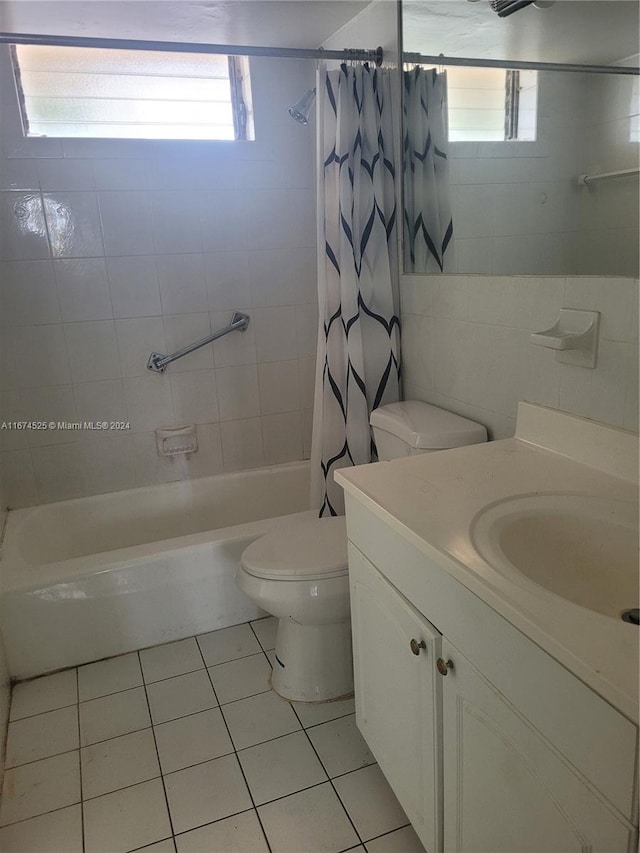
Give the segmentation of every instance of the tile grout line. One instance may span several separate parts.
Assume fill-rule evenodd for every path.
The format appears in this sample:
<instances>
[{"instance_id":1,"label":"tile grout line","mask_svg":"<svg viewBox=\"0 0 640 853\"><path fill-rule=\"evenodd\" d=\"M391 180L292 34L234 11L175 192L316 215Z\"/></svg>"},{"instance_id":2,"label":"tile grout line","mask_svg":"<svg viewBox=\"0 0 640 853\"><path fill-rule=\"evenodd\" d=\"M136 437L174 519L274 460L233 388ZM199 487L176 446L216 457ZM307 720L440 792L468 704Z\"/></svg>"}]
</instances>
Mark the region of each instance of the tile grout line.
<instances>
[{"instance_id":1,"label":"tile grout line","mask_svg":"<svg viewBox=\"0 0 640 853\"><path fill-rule=\"evenodd\" d=\"M300 723L309 743L328 778L328 780L340 804L359 841L360 845L365 845L349 813L340 796L326 767L302 723L296 710L292 703L290 703L293 710Z\"/></svg>"},{"instance_id":2,"label":"tile grout line","mask_svg":"<svg viewBox=\"0 0 640 853\"><path fill-rule=\"evenodd\" d=\"M156 737L146 683L144 681L144 673L139 650L137 656L141 674L143 681L143 685L151 727L152 735L154 743L160 776L167 812L173 843L175 849L175 836L172 816L168 798L165 780L160 759L159 751Z\"/></svg>"},{"instance_id":3,"label":"tile grout line","mask_svg":"<svg viewBox=\"0 0 640 853\"><path fill-rule=\"evenodd\" d=\"M175 842L175 838L173 835L164 839L144 845L127 852L128 853L143 853L151 847L169 840L173 843L174 851L176 850Z\"/></svg>"},{"instance_id":4,"label":"tile grout line","mask_svg":"<svg viewBox=\"0 0 640 853\"><path fill-rule=\"evenodd\" d=\"M243 768L230 730L227 723L222 707L219 704L220 713L232 745L234 750L234 754L250 798L254 812L258 821L266 843L269 853L273 853L272 848L255 803L255 801ZM206 671L216 700L218 699L209 670L207 667ZM204 655L196 637L196 644L205 663ZM248 622L250 629L254 636L256 636L250 622ZM258 644L262 647L257 637Z\"/></svg>"},{"instance_id":5,"label":"tile grout line","mask_svg":"<svg viewBox=\"0 0 640 853\"><path fill-rule=\"evenodd\" d=\"M115 740L129 735L148 730L156 726L168 724L183 719L205 713L210 710L220 709L233 704L271 692L273 691L270 687L269 689L237 699L232 700L221 705L217 705L212 708L209 708L196 711L156 723L150 723L149 725L119 734L88 743L80 745L80 749L84 749ZM11 770L32 764L62 755L76 750L64 750L61 752L48 755L8 767L5 769ZM339 716L307 726L302 725L302 727L305 731L311 729L316 728L329 722L333 722L344 717L351 716L353 712L348 712ZM96 701L99 699L104 699L114 695L146 687L144 681L143 683L134 687L112 693L99 697L79 703L80 705L85 704L90 701ZM236 750L234 745L234 751L242 752L253 747L274 741L287 735L278 735L276 736L245 747L242 747ZM18 722L22 719L31 719L36 716L40 716L58 710L62 710L73 707L75 705L66 705L59 709L55 709L35 715L12 722ZM337 774L336 778L354 771L346 771L345 773ZM198 766L196 765L205 762L196 762L196 764L187 766ZM180 676L173 676L170 678L176 678ZM204 670L196 670L198 673ZM155 684L160 682L153 682L150 684ZM169 773L175 772L177 771L169 771ZM262 653L266 656L266 652ZM172 679L164 679L168 681Z\"/></svg>"},{"instance_id":6,"label":"tile grout line","mask_svg":"<svg viewBox=\"0 0 640 853\"><path fill-rule=\"evenodd\" d=\"M353 821L337 790L329 773L309 736L307 731L294 705L290 700L286 700L293 711L297 719L306 738L318 760L324 772L346 815L360 843L345 849L353 849L358 846L364 846L364 842ZM271 663L266 654L266 650L262 647L262 643L253 629L251 622L249 624L268 661L271 667ZM326 780L322 782L299 790L293 793L296 794L301 792L299 791L309 790L315 787L326 784ZM269 801L270 802L276 802L280 800L292 795L291 794ZM354 768L356 770L348 771L344 774L340 774L340 776L349 775L347 774L363 768ZM324 721L328 723L333 721ZM322 723L318 723L317 725L322 725ZM311 726L308 728L312 728L315 726ZM277 739L275 737L272 741ZM346 716L350 715L342 715Z\"/></svg>"},{"instance_id":7,"label":"tile grout line","mask_svg":"<svg viewBox=\"0 0 640 853\"><path fill-rule=\"evenodd\" d=\"M79 678L79 672L77 667L75 667L76 685L76 697L77 699L76 710L78 733L78 755L79 771L80 793L81 829L82 851L85 853L86 844L85 841L84 802L83 778L82 771L82 740L80 720Z\"/></svg>"},{"instance_id":8,"label":"tile grout line","mask_svg":"<svg viewBox=\"0 0 640 853\"><path fill-rule=\"evenodd\" d=\"M318 759L319 763L328 779L310 786L307 786L296 791L268 801L261 805L265 805L268 803L276 802L287 797L310 789L325 784L328 780L331 784L332 788L337 796L343 809L347 815L347 817L355 832L357 837L360 841L360 844L364 844L359 833L354 824L346 808L343 803L337 790L334 784L334 780L330 777L325 766L308 734L307 729L302 722L295 708L293 703L287 700L287 704L291 707L301 727L304 732L308 742L309 742L314 753ZM257 817L269 848L270 851L271 848L259 815L256 804L250 789L239 758L239 752L244 751L236 749L236 748L224 715L223 710L224 706L218 705L225 727L230 738L233 749L233 753L235 754L249 794L252 805L252 809L255 813ZM154 741L156 748L156 754L158 758L159 771L163 786L172 833L173 842L175 847L175 834L173 830L173 823L169 806L165 783L165 775L161 767L159 753L156 739L155 738L155 725L152 720L150 726L153 730ZM78 749L80 768L81 790L81 808L82 818L83 840L83 850L84 848L84 810L82 805L84 802L84 793L82 787L81 762L81 751L83 747L80 744ZM77 721L79 736L80 738L80 725L79 712L80 708L79 693L79 680L76 668L76 694L79 700L76 702L77 714ZM268 739L244 748L245 750L259 745L263 743L268 743L288 736L294 733L287 733L284 735L280 735L275 738ZM259 639L253 630L253 627L249 621L249 625L260 647L262 652L267 658L268 663L270 664L266 651L262 646ZM209 668L205 663L205 667L213 692L216 702L218 698L213 685ZM148 694L147 693L147 686L143 679L143 684L138 686L143 686L145 689L145 694L150 717L151 715L151 711ZM104 743L110 740L116 739L133 733L134 732L127 732L122 735L117 735L111 738L96 742L97 743ZM194 716L212 709L205 709L201 711L197 711L192 714L187 714L175 719L183 719L189 716ZM335 778L339 778L362 769L359 767L337 775ZM381 833L380 836L376 836L376 838L389 834L410 824L404 824L403 827L397 827L385 833ZM269 691L262 691L257 694L253 694L249 697L242 697L242 698L226 704L228 705L246 698L251 698L251 696L258 696ZM333 720L329 720L313 724L307 728L311 729L329 722L333 722ZM201 656L204 661L204 656L197 640L197 636L195 636L197 646ZM20 823L32 819L32 817L13 822L14 823ZM61 809L53 809L43 814L50 814ZM339 717L333 719L338 719L351 715L347 714L343 714ZM246 655L242 657L244 658L234 659L228 662L233 662L233 660L241 660L247 657ZM124 790L131 785L116 789L118 790ZM192 767L205 762L197 762L196 764L188 766ZM143 729L139 729L136 731L144 731L150 727L146 727ZM194 827L184 832L188 832L199 827ZM144 845L144 848L137 848L141 850L150 845ZM211 824L219 822L217 821L210 821ZM209 822L201 825L204 826L209 825ZM125 691L115 691L116 694ZM189 673L180 673L177 675L187 674ZM115 694L111 693L105 696L114 695ZM168 678L179 677L177 676L171 676ZM352 847L346 849L354 849L353 845ZM166 680L170 680L168 679L161 679L161 681ZM95 697L96 699L105 697ZM47 758L53 757L55 756L47 756ZM221 818L218 820L222 820L226 818ZM159 842L150 842L154 844ZM65 707L73 707L71 706L62 706ZM51 709L54 710L62 710L60 709ZM197 672L201 670L193 670ZM155 684L159 682L151 682ZM126 688L129 689L136 689L135 688ZM40 712L44 714L48 712ZM34 717L38 715L30 715ZM164 721L168 723L172 721ZM59 755L65 753L57 753ZM35 759L39 761L43 759ZM188 768L180 768L180 770ZM139 659L139 651L138 654L138 661ZM109 793L116 793L114 792L106 792ZM235 813L240 814L241 812ZM228 755L232 753L227 753Z\"/></svg>"},{"instance_id":9,"label":"tile grout line","mask_svg":"<svg viewBox=\"0 0 640 853\"><path fill-rule=\"evenodd\" d=\"M77 748L67 749L60 752L34 759L18 764L4 767L6 771L14 771L24 767L28 767L37 763L69 754L75 752L80 753L80 744Z\"/></svg>"},{"instance_id":10,"label":"tile grout line","mask_svg":"<svg viewBox=\"0 0 640 853\"><path fill-rule=\"evenodd\" d=\"M35 713L26 715L12 719L11 718L7 721L10 723L20 722L24 720L31 719L49 713L80 705L78 698L76 701L65 704L59 707L53 708ZM76 686L76 688L76 694L78 691ZM96 698L102 698L101 696Z\"/></svg>"},{"instance_id":11,"label":"tile grout line","mask_svg":"<svg viewBox=\"0 0 640 853\"><path fill-rule=\"evenodd\" d=\"M82 806L82 802L76 802L68 805L55 808L37 814L4 824L0 825L0 830L3 830L9 827L25 823L52 814L63 811L76 805Z\"/></svg>"}]
</instances>

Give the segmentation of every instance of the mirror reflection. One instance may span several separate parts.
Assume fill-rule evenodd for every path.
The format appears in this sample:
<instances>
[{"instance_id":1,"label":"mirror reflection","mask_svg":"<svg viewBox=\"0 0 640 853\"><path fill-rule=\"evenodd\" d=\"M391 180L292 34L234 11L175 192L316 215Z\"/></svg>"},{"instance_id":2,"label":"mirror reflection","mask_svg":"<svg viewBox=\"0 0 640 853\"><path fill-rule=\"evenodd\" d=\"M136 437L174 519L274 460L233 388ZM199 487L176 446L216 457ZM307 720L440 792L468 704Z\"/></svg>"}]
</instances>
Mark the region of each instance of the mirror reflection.
<instances>
[{"instance_id":1,"label":"mirror reflection","mask_svg":"<svg viewBox=\"0 0 640 853\"><path fill-rule=\"evenodd\" d=\"M640 135L638 75L437 65L419 58L439 56L548 63L638 66L638 5L630 2L522 3L515 12L501 18L487 1L452 0L448 3L403 1L404 76L403 107L404 161L404 271L512 275L595 275L638 276L638 162Z\"/></svg>"}]
</instances>

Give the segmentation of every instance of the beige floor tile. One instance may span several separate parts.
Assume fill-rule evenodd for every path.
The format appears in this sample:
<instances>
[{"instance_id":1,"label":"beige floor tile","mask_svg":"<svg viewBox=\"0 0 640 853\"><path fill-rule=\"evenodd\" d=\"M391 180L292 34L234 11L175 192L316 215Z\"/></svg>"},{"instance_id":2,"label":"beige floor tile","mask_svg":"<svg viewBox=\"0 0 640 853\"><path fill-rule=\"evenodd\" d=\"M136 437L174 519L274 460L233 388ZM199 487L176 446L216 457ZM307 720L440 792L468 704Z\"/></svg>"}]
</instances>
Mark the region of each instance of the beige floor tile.
<instances>
[{"instance_id":1,"label":"beige floor tile","mask_svg":"<svg viewBox=\"0 0 640 853\"><path fill-rule=\"evenodd\" d=\"M175 853L175 848L173 838L169 838L145 847L139 853Z\"/></svg>"},{"instance_id":2,"label":"beige floor tile","mask_svg":"<svg viewBox=\"0 0 640 853\"><path fill-rule=\"evenodd\" d=\"M335 779L334 785L363 842L406 825L409 821L378 765L371 765Z\"/></svg>"},{"instance_id":3,"label":"beige floor tile","mask_svg":"<svg viewBox=\"0 0 640 853\"><path fill-rule=\"evenodd\" d=\"M272 616L249 623L257 637L264 651L275 649L276 638L279 619Z\"/></svg>"},{"instance_id":4,"label":"beige floor tile","mask_svg":"<svg viewBox=\"0 0 640 853\"><path fill-rule=\"evenodd\" d=\"M225 663L209 668L209 672L220 705L270 690L271 672L271 667L264 654L261 653Z\"/></svg>"},{"instance_id":5,"label":"beige floor tile","mask_svg":"<svg viewBox=\"0 0 640 853\"><path fill-rule=\"evenodd\" d=\"M233 746L220 710L215 708L155 726L155 735L163 773L168 773L216 758L233 752Z\"/></svg>"},{"instance_id":6,"label":"beige floor tile","mask_svg":"<svg viewBox=\"0 0 640 853\"><path fill-rule=\"evenodd\" d=\"M196 641L193 637L183 640L147 649L140 651L140 657L145 683L150 683L201 669L205 666Z\"/></svg>"},{"instance_id":7,"label":"beige floor tile","mask_svg":"<svg viewBox=\"0 0 640 853\"><path fill-rule=\"evenodd\" d=\"M236 748L242 749L292 732L302 728L289 703L271 691L223 706L222 710Z\"/></svg>"},{"instance_id":8,"label":"beige floor tile","mask_svg":"<svg viewBox=\"0 0 640 853\"><path fill-rule=\"evenodd\" d=\"M141 671L137 653L131 653L79 667L78 672L79 701L86 701L139 686L143 683Z\"/></svg>"},{"instance_id":9,"label":"beige floor tile","mask_svg":"<svg viewBox=\"0 0 640 853\"><path fill-rule=\"evenodd\" d=\"M92 700L80 704L80 722L81 744L84 746L149 727L151 723L145 691L143 687L140 687Z\"/></svg>"},{"instance_id":10,"label":"beige floor tile","mask_svg":"<svg viewBox=\"0 0 640 853\"><path fill-rule=\"evenodd\" d=\"M14 720L75 704L77 703L77 691L76 670L72 669L17 684L13 687L11 702L10 719Z\"/></svg>"},{"instance_id":11,"label":"beige floor tile","mask_svg":"<svg viewBox=\"0 0 640 853\"><path fill-rule=\"evenodd\" d=\"M327 783L259 807L258 812L273 853L338 853L359 844L359 840L331 785Z\"/></svg>"},{"instance_id":12,"label":"beige floor tile","mask_svg":"<svg viewBox=\"0 0 640 853\"><path fill-rule=\"evenodd\" d=\"M48 850L57 853L83 853L82 822L81 804L77 804L11 825L0 830L0 849L5 853L43 853Z\"/></svg>"},{"instance_id":13,"label":"beige floor tile","mask_svg":"<svg viewBox=\"0 0 640 853\"><path fill-rule=\"evenodd\" d=\"M5 825L69 806L80 802L80 775L78 750L11 769L5 771L2 800L0 804L0 825Z\"/></svg>"},{"instance_id":14,"label":"beige floor tile","mask_svg":"<svg viewBox=\"0 0 640 853\"><path fill-rule=\"evenodd\" d=\"M154 737L151 729L145 729L85 747L81 751L82 785L84 800L108 793L158 777L160 772Z\"/></svg>"},{"instance_id":15,"label":"beige floor tile","mask_svg":"<svg viewBox=\"0 0 640 853\"><path fill-rule=\"evenodd\" d=\"M12 767L73 750L79 748L78 715L77 706L72 706L10 722L8 729L6 756L6 767Z\"/></svg>"},{"instance_id":16,"label":"beige floor tile","mask_svg":"<svg viewBox=\"0 0 640 853\"><path fill-rule=\"evenodd\" d=\"M203 851L215 851L215 853L270 853L255 810L250 810L177 836L176 841L178 853L203 853Z\"/></svg>"},{"instance_id":17,"label":"beige floor tile","mask_svg":"<svg viewBox=\"0 0 640 853\"><path fill-rule=\"evenodd\" d=\"M154 725L216 707L218 704L206 670L201 670L154 683L147 686L147 693Z\"/></svg>"},{"instance_id":18,"label":"beige floor tile","mask_svg":"<svg viewBox=\"0 0 640 853\"><path fill-rule=\"evenodd\" d=\"M355 702L353 697L346 699L327 702L308 703L296 702L293 703L294 708L305 728L317 725L345 716L354 714L355 710Z\"/></svg>"},{"instance_id":19,"label":"beige floor tile","mask_svg":"<svg viewBox=\"0 0 640 853\"><path fill-rule=\"evenodd\" d=\"M169 774L165 778L166 788L174 831L180 833L228 816L244 811L252 807L250 796L235 755L229 755L205 763Z\"/></svg>"},{"instance_id":20,"label":"beige floor tile","mask_svg":"<svg viewBox=\"0 0 640 853\"><path fill-rule=\"evenodd\" d=\"M85 853L123 853L171 837L171 828L161 779L156 779L86 801L83 805L84 815Z\"/></svg>"},{"instance_id":21,"label":"beige floor tile","mask_svg":"<svg viewBox=\"0 0 640 853\"><path fill-rule=\"evenodd\" d=\"M304 732L295 733L240 751L239 758L256 806L326 781L327 776Z\"/></svg>"},{"instance_id":22,"label":"beige floor tile","mask_svg":"<svg viewBox=\"0 0 640 853\"><path fill-rule=\"evenodd\" d=\"M425 853L425 850L414 830L412 826L408 826L394 831L376 839L367 842L366 847L368 853Z\"/></svg>"},{"instance_id":23,"label":"beige floor tile","mask_svg":"<svg viewBox=\"0 0 640 853\"><path fill-rule=\"evenodd\" d=\"M318 754L330 777L336 776L359 768L374 763L375 759L361 735L356 727L355 715L345 717L313 727L307 730L310 738Z\"/></svg>"},{"instance_id":24,"label":"beige floor tile","mask_svg":"<svg viewBox=\"0 0 640 853\"><path fill-rule=\"evenodd\" d=\"M248 623L198 636L197 640L207 666L211 666L257 653L262 650Z\"/></svg>"}]
</instances>

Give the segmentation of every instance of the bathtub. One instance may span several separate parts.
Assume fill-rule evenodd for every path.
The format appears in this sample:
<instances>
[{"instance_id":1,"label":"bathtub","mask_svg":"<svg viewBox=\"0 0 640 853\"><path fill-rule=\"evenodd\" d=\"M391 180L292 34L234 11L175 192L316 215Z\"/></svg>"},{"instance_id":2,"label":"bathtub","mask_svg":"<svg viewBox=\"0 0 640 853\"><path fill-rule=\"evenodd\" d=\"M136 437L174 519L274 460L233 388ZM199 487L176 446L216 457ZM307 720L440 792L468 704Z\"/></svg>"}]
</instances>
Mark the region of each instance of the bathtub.
<instances>
[{"instance_id":1,"label":"bathtub","mask_svg":"<svg viewBox=\"0 0 640 853\"><path fill-rule=\"evenodd\" d=\"M264 614L235 586L235 571L241 553L250 542L296 515L309 517L309 464L303 462L76 499L8 512L0 562L0 617L11 677L20 679L233 625Z\"/></svg>"}]
</instances>

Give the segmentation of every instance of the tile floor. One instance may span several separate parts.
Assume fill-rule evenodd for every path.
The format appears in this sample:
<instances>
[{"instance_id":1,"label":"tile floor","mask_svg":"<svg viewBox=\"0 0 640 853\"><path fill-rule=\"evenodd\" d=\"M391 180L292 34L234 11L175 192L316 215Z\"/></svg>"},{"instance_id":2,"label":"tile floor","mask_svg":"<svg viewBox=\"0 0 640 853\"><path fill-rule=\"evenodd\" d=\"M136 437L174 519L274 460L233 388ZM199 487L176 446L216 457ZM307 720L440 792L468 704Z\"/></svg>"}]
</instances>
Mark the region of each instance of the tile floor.
<instances>
[{"instance_id":1,"label":"tile floor","mask_svg":"<svg viewBox=\"0 0 640 853\"><path fill-rule=\"evenodd\" d=\"M264 619L84 666L17 685L12 696L3 797L0 806L0 849L5 853L124 853L138 849L151 853L338 853L349 850L371 853L423 853L423 848L355 725L353 700L310 705L286 702L269 689L276 621Z\"/></svg>"}]
</instances>

